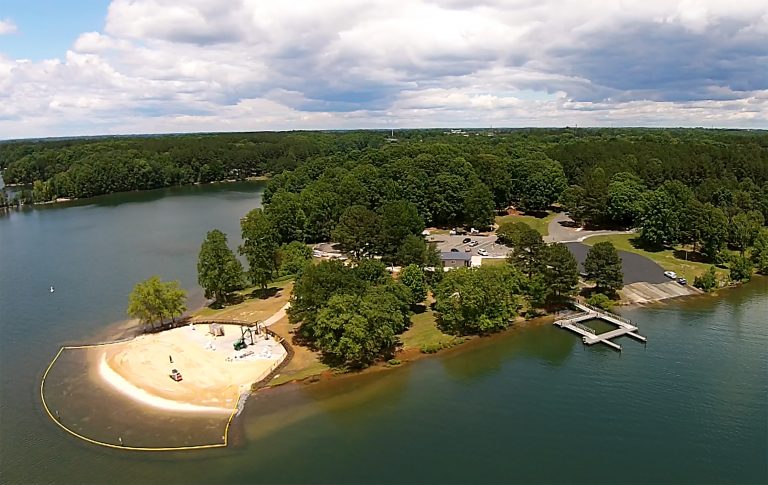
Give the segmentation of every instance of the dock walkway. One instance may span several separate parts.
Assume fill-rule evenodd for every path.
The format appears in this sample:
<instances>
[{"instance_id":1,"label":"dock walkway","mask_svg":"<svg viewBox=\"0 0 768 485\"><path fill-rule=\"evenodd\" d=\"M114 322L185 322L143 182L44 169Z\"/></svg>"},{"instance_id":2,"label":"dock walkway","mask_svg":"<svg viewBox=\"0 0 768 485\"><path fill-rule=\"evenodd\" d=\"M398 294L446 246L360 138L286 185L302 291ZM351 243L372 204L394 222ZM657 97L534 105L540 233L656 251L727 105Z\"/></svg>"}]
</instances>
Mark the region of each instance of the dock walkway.
<instances>
[{"instance_id":1,"label":"dock walkway","mask_svg":"<svg viewBox=\"0 0 768 485\"><path fill-rule=\"evenodd\" d=\"M638 327L629 320L618 315L599 309L595 307L574 301L573 305L582 312L573 316L563 319L555 321L554 325L567 329L582 336L583 344L590 345L598 343L602 343L616 350L621 351L621 346L610 339L626 335L645 343L647 339L637 333ZM581 324L580 322L594 319L600 319L617 326L618 329L598 334L592 329Z\"/></svg>"}]
</instances>

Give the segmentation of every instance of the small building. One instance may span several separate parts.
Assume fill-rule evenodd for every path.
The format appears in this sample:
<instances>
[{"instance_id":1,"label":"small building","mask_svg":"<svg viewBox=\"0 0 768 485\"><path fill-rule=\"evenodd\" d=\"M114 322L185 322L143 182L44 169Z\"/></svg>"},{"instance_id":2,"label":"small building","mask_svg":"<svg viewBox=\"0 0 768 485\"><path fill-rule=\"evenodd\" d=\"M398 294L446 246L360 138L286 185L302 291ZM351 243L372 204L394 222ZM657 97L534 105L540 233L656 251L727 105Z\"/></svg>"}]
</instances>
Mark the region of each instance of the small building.
<instances>
[{"instance_id":1,"label":"small building","mask_svg":"<svg viewBox=\"0 0 768 485\"><path fill-rule=\"evenodd\" d=\"M464 267L469 267L471 263L471 257L470 253L464 252L457 252L454 251L450 252L440 252L440 258L442 266L447 269L451 268Z\"/></svg>"}]
</instances>

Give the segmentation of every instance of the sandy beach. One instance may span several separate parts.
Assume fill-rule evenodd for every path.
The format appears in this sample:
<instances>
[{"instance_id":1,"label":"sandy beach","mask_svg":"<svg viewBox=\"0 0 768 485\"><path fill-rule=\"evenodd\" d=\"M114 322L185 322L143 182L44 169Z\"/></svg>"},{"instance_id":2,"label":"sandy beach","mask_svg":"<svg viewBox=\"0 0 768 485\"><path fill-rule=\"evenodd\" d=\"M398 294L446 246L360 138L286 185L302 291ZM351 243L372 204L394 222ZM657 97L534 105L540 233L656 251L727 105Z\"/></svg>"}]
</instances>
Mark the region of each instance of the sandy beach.
<instances>
[{"instance_id":1,"label":"sandy beach","mask_svg":"<svg viewBox=\"0 0 768 485\"><path fill-rule=\"evenodd\" d=\"M285 349L272 338L265 339L263 335L254 337L254 344L241 351L234 351L232 343L242 335L238 325L223 325L225 336L214 337L208 333L208 325L196 324L152 334L143 335L129 341L106 346L99 358L99 376L117 390L131 398L153 407L182 412L209 412L230 413L235 406L241 393L249 390L251 384L262 379L286 357ZM177 369L184 378L178 382L170 378L171 369Z\"/></svg>"}]
</instances>

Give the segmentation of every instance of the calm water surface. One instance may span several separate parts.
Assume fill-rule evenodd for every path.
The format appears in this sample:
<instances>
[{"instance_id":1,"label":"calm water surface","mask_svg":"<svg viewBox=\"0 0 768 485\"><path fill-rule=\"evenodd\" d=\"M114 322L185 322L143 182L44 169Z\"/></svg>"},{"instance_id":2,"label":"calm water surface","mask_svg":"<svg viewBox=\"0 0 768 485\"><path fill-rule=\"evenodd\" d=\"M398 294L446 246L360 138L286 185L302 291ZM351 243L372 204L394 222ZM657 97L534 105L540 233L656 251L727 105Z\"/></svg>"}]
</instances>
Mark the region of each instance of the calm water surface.
<instances>
[{"instance_id":1,"label":"calm water surface","mask_svg":"<svg viewBox=\"0 0 768 485\"><path fill-rule=\"evenodd\" d=\"M230 449L178 454L129 453L93 447L70 438L43 416L38 394L39 378L61 343L90 341L123 318L128 293L134 283L156 273L167 279L179 279L197 301L202 300L194 276L197 251L206 231L217 226L229 234L232 247L239 243L238 219L260 203L261 184L233 184L106 196L83 204L17 212L0 218L0 483L276 482L607 482L768 482L768 282L764 279L721 295L626 311L649 339L648 347L624 338L622 355L602 347L584 348L576 336L550 326L517 330L388 372L349 377L309 386L289 386L255 395L233 426Z\"/></svg>"}]
</instances>

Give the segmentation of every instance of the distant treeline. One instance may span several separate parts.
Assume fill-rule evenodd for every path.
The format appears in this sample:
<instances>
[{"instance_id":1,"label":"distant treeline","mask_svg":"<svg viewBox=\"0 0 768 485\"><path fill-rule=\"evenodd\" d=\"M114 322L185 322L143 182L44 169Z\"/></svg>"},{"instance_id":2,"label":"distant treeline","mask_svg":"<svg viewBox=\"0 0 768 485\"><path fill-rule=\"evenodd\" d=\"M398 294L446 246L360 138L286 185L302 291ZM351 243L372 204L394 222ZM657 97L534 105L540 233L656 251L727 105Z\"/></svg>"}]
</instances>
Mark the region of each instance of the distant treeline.
<instances>
[{"instance_id":1,"label":"distant treeline","mask_svg":"<svg viewBox=\"0 0 768 485\"><path fill-rule=\"evenodd\" d=\"M268 203L279 193L291 194L290 205L301 209L304 226L296 229L306 241L327 240L345 211L354 205L377 211L387 202L404 200L414 205L425 225L462 225L484 227L492 223L494 212L512 205L526 211L541 211L559 200L579 219L596 226L639 226L649 214L649 204L659 206L660 190L686 192L676 197L695 210L698 203L721 210L729 220L742 212L768 219L768 131L682 129L565 129L470 130L466 133L445 133L440 130L406 130L395 132L395 141L384 131L209 134L10 142L0 143L0 164L7 184L34 184L31 200L44 201L59 197L86 197L110 192L148 189L174 185L242 178L268 174L273 176L264 198ZM672 234L655 238L660 242L673 242L679 236Z\"/></svg>"},{"instance_id":2,"label":"distant treeline","mask_svg":"<svg viewBox=\"0 0 768 485\"><path fill-rule=\"evenodd\" d=\"M35 184L32 199L37 202L51 200L57 197L83 198L108 193L159 188L169 186L237 179L279 172L296 167L311 157L377 146L383 142L383 135L366 132L348 132L336 134L291 132L287 133L252 133L122 137L29 141L13 141L0 143L0 167L6 184Z\"/></svg>"}]
</instances>

